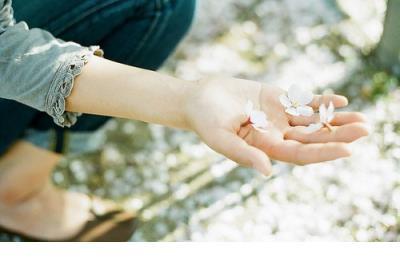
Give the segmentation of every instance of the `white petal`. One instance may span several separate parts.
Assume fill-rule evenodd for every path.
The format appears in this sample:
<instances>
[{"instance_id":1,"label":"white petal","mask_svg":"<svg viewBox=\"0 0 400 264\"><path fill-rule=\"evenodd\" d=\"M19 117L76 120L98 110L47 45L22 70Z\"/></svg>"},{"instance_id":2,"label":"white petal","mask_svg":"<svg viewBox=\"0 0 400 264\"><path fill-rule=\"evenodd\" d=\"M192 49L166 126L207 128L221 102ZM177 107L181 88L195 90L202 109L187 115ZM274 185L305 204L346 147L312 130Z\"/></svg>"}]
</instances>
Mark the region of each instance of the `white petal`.
<instances>
[{"instance_id":1,"label":"white petal","mask_svg":"<svg viewBox=\"0 0 400 264\"><path fill-rule=\"evenodd\" d=\"M299 106L301 107L297 107L297 111L301 116L305 116L307 117L312 116L314 112L312 107L308 106Z\"/></svg>"},{"instance_id":2,"label":"white petal","mask_svg":"<svg viewBox=\"0 0 400 264\"><path fill-rule=\"evenodd\" d=\"M259 129L266 129L268 125L268 123L266 120L265 123L261 124L262 123L256 124L252 124L253 127Z\"/></svg>"},{"instance_id":3,"label":"white petal","mask_svg":"<svg viewBox=\"0 0 400 264\"><path fill-rule=\"evenodd\" d=\"M299 116L300 114L298 113L296 108L292 107L288 108L284 111L287 113L294 116Z\"/></svg>"},{"instance_id":4,"label":"white petal","mask_svg":"<svg viewBox=\"0 0 400 264\"><path fill-rule=\"evenodd\" d=\"M293 102L294 101L298 101L296 100L297 98L297 94L300 89L301 89L300 87L296 85L293 85L289 87L288 92L288 99Z\"/></svg>"},{"instance_id":5,"label":"white petal","mask_svg":"<svg viewBox=\"0 0 400 264\"><path fill-rule=\"evenodd\" d=\"M328 113L326 120L327 123L331 123L335 116L335 113Z\"/></svg>"},{"instance_id":6,"label":"white petal","mask_svg":"<svg viewBox=\"0 0 400 264\"><path fill-rule=\"evenodd\" d=\"M279 99L281 104L286 108L288 108L292 106L292 104L289 99L286 95L282 94L283 95L280 95Z\"/></svg>"},{"instance_id":7,"label":"white petal","mask_svg":"<svg viewBox=\"0 0 400 264\"><path fill-rule=\"evenodd\" d=\"M320 120L321 123L327 123L327 110L325 104L321 104L319 108L319 112Z\"/></svg>"},{"instance_id":8,"label":"white petal","mask_svg":"<svg viewBox=\"0 0 400 264\"><path fill-rule=\"evenodd\" d=\"M254 106L253 105L253 104L249 99L246 104L245 109L246 116L250 116L251 111L252 111Z\"/></svg>"},{"instance_id":9,"label":"white petal","mask_svg":"<svg viewBox=\"0 0 400 264\"><path fill-rule=\"evenodd\" d=\"M262 128L266 128L268 126L268 122L267 119L265 119L257 123L257 127Z\"/></svg>"},{"instance_id":10,"label":"white petal","mask_svg":"<svg viewBox=\"0 0 400 264\"><path fill-rule=\"evenodd\" d=\"M313 93L310 90L306 89L302 89L300 92L300 98L298 99L298 103L302 105L307 105L312 102L312 101L314 97Z\"/></svg>"},{"instance_id":11,"label":"white petal","mask_svg":"<svg viewBox=\"0 0 400 264\"><path fill-rule=\"evenodd\" d=\"M333 113L335 108L334 107L333 103L332 102L331 100L329 104L327 111L328 110L329 113Z\"/></svg>"},{"instance_id":12,"label":"white petal","mask_svg":"<svg viewBox=\"0 0 400 264\"><path fill-rule=\"evenodd\" d=\"M304 129L306 133L313 133L321 129L324 126L320 123L313 123L311 124Z\"/></svg>"},{"instance_id":13,"label":"white petal","mask_svg":"<svg viewBox=\"0 0 400 264\"><path fill-rule=\"evenodd\" d=\"M333 103L331 102L330 101L329 106L327 110L327 115L326 119L327 123L329 123L333 120L334 116L334 108L335 110Z\"/></svg>"},{"instance_id":14,"label":"white petal","mask_svg":"<svg viewBox=\"0 0 400 264\"><path fill-rule=\"evenodd\" d=\"M253 127L255 128L262 129L266 129L268 125L268 121L267 120L263 120L263 121L252 124Z\"/></svg>"},{"instance_id":15,"label":"white petal","mask_svg":"<svg viewBox=\"0 0 400 264\"><path fill-rule=\"evenodd\" d=\"M261 111L252 111L250 115L250 122L256 125L257 126L261 126L267 123L267 118L265 113Z\"/></svg>"},{"instance_id":16,"label":"white petal","mask_svg":"<svg viewBox=\"0 0 400 264\"><path fill-rule=\"evenodd\" d=\"M252 126L258 131L262 133L268 132L266 128L267 127L258 127L253 124Z\"/></svg>"},{"instance_id":17,"label":"white petal","mask_svg":"<svg viewBox=\"0 0 400 264\"><path fill-rule=\"evenodd\" d=\"M301 105L306 105L310 103L313 99L314 95L313 94L310 90L306 89L304 89L294 85L290 87L288 91L288 97L291 102L296 102Z\"/></svg>"}]
</instances>

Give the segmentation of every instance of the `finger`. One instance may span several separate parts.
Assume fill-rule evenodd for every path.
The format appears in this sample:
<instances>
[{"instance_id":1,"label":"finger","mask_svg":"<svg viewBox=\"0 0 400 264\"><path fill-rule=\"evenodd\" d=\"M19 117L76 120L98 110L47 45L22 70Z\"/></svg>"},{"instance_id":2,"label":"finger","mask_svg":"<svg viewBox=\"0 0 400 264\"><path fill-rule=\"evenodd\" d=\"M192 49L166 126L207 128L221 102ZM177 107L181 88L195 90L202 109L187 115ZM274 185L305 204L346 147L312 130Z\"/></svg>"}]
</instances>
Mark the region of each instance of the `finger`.
<instances>
[{"instance_id":1,"label":"finger","mask_svg":"<svg viewBox=\"0 0 400 264\"><path fill-rule=\"evenodd\" d=\"M241 126L239 131L237 133L238 136L243 139L246 138L247 135L251 132L252 126L253 125L247 124L249 125Z\"/></svg>"},{"instance_id":2,"label":"finger","mask_svg":"<svg viewBox=\"0 0 400 264\"><path fill-rule=\"evenodd\" d=\"M334 104L335 108L339 108L344 107L348 105L348 100L346 97L339 95L332 94L330 95L315 95L312 102L311 101L310 106L314 108L314 109L318 109L321 104L329 105L330 101L331 102Z\"/></svg>"},{"instance_id":3,"label":"finger","mask_svg":"<svg viewBox=\"0 0 400 264\"><path fill-rule=\"evenodd\" d=\"M295 140L304 143L317 143L338 142L342 142L349 143L354 141L360 138L368 135L368 131L364 124L360 123L352 123L341 126L333 127L332 131L329 131L329 129L325 128L322 129L313 133L307 133L304 126L302 127L300 126L291 128L285 135L285 139Z\"/></svg>"},{"instance_id":4,"label":"finger","mask_svg":"<svg viewBox=\"0 0 400 264\"><path fill-rule=\"evenodd\" d=\"M270 175L272 170L270 161L268 157L265 153L258 149L254 147L247 144L243 139L236 135L228 131L221 131L215 135L216 137L215 143L210 145L213 149L222 154L228 158L242 165L254 168L260 172L265 175Z\"/></svg>"},{"instance_id":5,"label":"finger","mask_svg":"<svg viewBox=\"0 0 400 264\"><path fill-rule=\"evenodd\" d=\"M340 126L346 124L358 122L362 122L362 123L366 122L366 118L362 113L356 112L336 112L334 118L331 122L331 125L336 126ZM289 122L291 126L307 126L311 124L312 123L318 123L319 121L319 114L315 114L309 117L303 116L293 116L289 115Z\"/></svg>"},{"instance_id":6,"label":"finger","mask_svg":"<svg viewBox=\"0 0 400 264\"><path fill-rule=\"evenodd\" d=\"M271 158L300 165L302 165L327 161L334 160L340 158L347 157L351 155L350 151L345 143L326 143L304 144L294 140L282 140L282 141L274 145L272 149L269 154Z\"/></svg>"}]
</instances>

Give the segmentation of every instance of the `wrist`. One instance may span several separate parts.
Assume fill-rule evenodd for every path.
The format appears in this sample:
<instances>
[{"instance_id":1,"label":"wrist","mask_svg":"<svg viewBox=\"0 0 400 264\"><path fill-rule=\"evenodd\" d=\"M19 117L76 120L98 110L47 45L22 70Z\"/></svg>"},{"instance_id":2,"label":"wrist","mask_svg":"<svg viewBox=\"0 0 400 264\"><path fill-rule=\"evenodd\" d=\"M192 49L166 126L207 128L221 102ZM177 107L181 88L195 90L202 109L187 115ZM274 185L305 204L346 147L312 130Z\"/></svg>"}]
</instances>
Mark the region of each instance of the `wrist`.
<instances>
[{"instance_id":1,"label":"wrist","mask_svg":"<svg viewBox=\"0 0 400 264\"><path fill-rule=\"evenodd\" d=\"M199 80L192 81L188 81L182 80L183 84L181 105L178 107L181 107L181 114L182 124L181 128L187 130L193 131L194 130L193 123L193 109L196 108L196 98L200 97L199 93L202 89L200 83L203 81ZM197 111L201 111L201 109L197 109Z\"/></svg>"}]
</instances>

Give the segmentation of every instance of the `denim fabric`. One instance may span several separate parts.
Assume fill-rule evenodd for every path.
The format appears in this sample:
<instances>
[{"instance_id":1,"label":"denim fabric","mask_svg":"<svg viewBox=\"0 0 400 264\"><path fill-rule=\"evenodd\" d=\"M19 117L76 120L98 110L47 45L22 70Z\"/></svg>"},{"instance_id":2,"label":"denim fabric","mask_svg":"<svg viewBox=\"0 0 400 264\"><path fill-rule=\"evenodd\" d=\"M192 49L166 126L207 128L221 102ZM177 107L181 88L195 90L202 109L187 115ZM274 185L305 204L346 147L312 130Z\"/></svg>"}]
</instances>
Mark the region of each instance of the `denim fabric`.
<instances>
[{"instance_id":1,"label":"denim fabric","mask_svg":"<svg viewBox=\"0 0 400 264\"><path fill-rule=\"evenodd\" d=\"M193 17L195 6L195 0L69 0L58 1L48 0L13 0L14 14L16 21L24 20L32 27L40 28L48 31L58 38L78 43L84 46L99 45L104 51L106 58L123 63L143 68L157 70L174 50L189 28ZM54 131L56 136L55 151L62 152L64 133L77 131L81 133L96 130L107 121L108 117L88 115L82 115L74 126L70 128L62 128L55 125L51 117L44 113L16 102L0 98L0 154L6 150L12 143L23 137L29 132L29 137L32 137L32 131Z\"/></svg>"}]
</instances>

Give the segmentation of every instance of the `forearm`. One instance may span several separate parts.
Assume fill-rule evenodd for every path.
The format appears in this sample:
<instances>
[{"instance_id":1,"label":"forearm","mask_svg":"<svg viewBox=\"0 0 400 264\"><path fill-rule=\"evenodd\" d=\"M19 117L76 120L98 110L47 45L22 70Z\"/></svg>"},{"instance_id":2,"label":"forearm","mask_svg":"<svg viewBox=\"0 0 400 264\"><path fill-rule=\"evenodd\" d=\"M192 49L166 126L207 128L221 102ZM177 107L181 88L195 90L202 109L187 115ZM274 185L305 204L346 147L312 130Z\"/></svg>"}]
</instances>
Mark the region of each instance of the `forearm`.
<instances>
[{"instance_id":1,"label":"forearm","mask_svg":"<svg viewBox=\"0 0 400 264\"><path fill-rule=\"evenodd\" d=\"M71 94L67 99L66 110L73 112L78 112L102 115L126 118L132 119L174 127L188 129L187 124L182 107L184 107L186 95L189 90L193 88L193 83L164 75L156 72L141 69L113 62L102 58L94 57L83 69L82 74L76 78L73 90Z\"/></svg>"}]
</instances>

